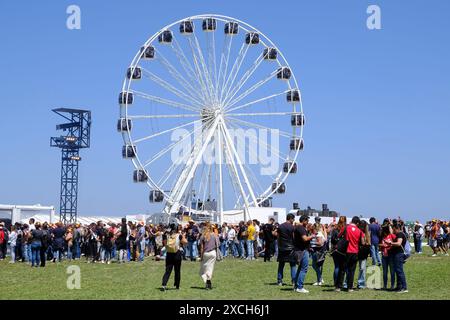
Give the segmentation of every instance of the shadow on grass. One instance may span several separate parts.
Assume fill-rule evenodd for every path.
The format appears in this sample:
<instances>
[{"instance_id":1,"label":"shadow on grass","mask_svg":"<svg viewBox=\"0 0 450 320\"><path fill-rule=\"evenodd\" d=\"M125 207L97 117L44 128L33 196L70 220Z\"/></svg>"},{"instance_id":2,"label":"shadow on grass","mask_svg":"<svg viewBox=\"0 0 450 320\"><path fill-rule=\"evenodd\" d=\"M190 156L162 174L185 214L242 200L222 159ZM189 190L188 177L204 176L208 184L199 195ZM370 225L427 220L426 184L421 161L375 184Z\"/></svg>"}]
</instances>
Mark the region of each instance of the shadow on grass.
<instances>
[{"instance_id":1,"label":"shadow on grass","mask_svg":"<svg viewBox=\"0 0 450 320\"><path fill-rule=\"evenodd\" d=\"M193 286L189 287L192 289L202 290L205 291L206 290L205 287Z\"/></svg>"}]
</instances>

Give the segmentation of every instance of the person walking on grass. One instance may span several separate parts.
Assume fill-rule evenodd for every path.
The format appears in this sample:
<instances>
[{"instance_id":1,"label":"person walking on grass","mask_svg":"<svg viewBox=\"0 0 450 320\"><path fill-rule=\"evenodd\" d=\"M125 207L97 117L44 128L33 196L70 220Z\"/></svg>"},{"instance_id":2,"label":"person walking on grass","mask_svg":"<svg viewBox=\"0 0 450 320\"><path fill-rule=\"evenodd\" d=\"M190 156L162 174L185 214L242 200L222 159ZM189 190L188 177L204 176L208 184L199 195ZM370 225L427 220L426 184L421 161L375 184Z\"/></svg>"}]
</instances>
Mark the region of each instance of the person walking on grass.
<instances>
[{"instance_id":1,"label":"person walking on grass","mask_svg":"<svg viewBox=\"0 0 450 320\"><path fill-rule=\"evenodd\" d=\"M309 293L309 291L304 288L304 281L307 273L309 261L309 255L310 241L314 238L316 242L320 241L316 235L307 236L307 228L309 221L309 216L304 215L300 217L300 224L294 227L294 237L293 241L294 245L294 252L295 260L298 265L294 283L294 291L298 293Z\"/></svg>"},{"instance_id":2,"label":"person walking on grass","mask_svg":"<svg viewBox=\"0 0 450 320\"><path fill-rule=\"evenodd\" d=\"M206 286L205 289L210 291L212 288L212 282L211 282L213 274L215 262L217 258L217 250L219 246L219 238L214 232L213 228L209 222L207 222L204 228L199 240L200 244L200 256L201 260L200 275L202 279Z\"/></svg>"},{"instance_id":3,"label":"person walking on grass","mask_svg":"<svg viewBox=\"0 0 450 320\"><path fill-rule=\"evenodd\" d=\"M180 288L181 274L182 253L181 249L182 245L188 244L184 234L178 233L178 227L176 223L171 223L167 231L163 234L163 244L166 248L165 271L162 280L162 291L166 291L168 282L173 269L174 269L175 273L174 285L177 290Z\"/></svg>"}]
</instances>

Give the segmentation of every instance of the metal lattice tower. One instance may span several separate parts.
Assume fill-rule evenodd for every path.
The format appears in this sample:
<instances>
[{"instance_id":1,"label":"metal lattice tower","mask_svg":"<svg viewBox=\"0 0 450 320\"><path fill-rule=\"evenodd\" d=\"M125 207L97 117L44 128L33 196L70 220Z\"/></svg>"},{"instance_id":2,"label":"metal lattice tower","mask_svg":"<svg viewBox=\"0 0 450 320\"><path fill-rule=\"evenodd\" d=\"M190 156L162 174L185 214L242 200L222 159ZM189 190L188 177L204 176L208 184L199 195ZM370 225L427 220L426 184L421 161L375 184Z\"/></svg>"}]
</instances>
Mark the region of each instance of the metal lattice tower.
<instances>
[{"instance_id":1,"label":"metal lattice tower","mask_svg":"<svg viewBox=\"0 0 450 320\"><path fill-rule=\"evenodd\" d=\"M91 111L83 110L64 108L52 109L53 113L54 112L70 122L57 125L55 130L63 130L65 134L58 137L51 137L49 146L61 148L62 157L61 166L60 208L60 220L65 223L74 223L77 219L77 206L78 184L78 166L81 159L79 152L81 148L90 148L90 139Z\"/></svg>"}]
</instances>

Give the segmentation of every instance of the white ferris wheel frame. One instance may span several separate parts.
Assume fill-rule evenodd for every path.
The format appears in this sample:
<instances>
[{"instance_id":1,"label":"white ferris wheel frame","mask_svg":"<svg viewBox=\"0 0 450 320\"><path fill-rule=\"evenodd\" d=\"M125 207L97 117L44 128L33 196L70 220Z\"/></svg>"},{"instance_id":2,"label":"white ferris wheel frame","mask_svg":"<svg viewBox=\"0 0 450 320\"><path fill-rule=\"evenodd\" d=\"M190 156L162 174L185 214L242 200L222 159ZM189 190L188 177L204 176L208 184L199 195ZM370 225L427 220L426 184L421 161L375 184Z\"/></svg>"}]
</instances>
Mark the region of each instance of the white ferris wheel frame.
<instances>
[{"instance_id":1,"label":"white ferris wheel frame","mask_svg":"<svg viewBox=\"0 0 450 320\"><path fill-rule=\"evenodd\" d=\"M178 20L162 28L147 40L141 48L147 49L159 36L162 32L171 28L185 21L191 21L212 18L224 23L235 22L246 32L256 32L265 39L260 38L260 42L267 48L271 47L276 49L277 53L282 60L283 64L276 58L279 67L288 67L291 71L291 77L294 85L292 88L290 81L287 81L288 89L283 92L259 99L243 105L236 107L238 101L226 106L225 111L229 112L236 111L249 105L253 104L284 94L293 89L297 90L299 95L299 101L294 104L294 112L248 113L243 113L231 114L235 116L286 115L296 113L304 115L303 109L301 92L296 79L295 74L279 48L263 33L249 24L238 19L227 16L214 14L202 14L188 17ZM261 194L256 195L252 192L252 188L241 163L237 164L233 161L237 154L229 135L228 130L224 120L220 120L221 117L217 117L209 128L206 141L202 147L208 145L217 128L219 145L223 139L227 146L225 152L229 153L226 158L231 159L231 169L234 173L235 178L244 202L244 216L248 211L248 207L256 207L272 196L277 190L272 188L272 184ZM152 179L151 175L147 173L148 178L147 183L152 190L159 190L163 195L166 202L164 213L169 214L175 211L173 209L180 205L181 197L183 196L198 165L198 159L201 158L202 152L199 152L200 157L194 158L194 165L188 169L187 176L182 179L179 178L186 172L187 163L178 178L179 182L169 194ZM128 102L126 101L120 109L121 119L185 117L199 117L199 113L195 114L171 115L134 116L128 115ZM122 131L122 134L125 144L135 146L136 143L194 123L202 121L202 118L181 126L160 132L145 138L132 141L131 130ZM222 150L219 154L219 174L220 178L219 195L219 210L221 222L223 218L224 207L223 200ZM239 92L241 88L232 88L234 79L229 88L227 86L229 79L225 73L224 77L224 83L227 93L231 90L234 95L226 97L227 102L232 102L235 95ZM138 65L142 57L142 52L140 48L129 66L133 72ZM277 175L275 181L280 184L284 184L288 177L289 173L284 172L282 167L280 171ZM144 168L149 164L143 164L137 154L131 159L135 169L140 169ZM122 88L122 92L135 92L134 90L130 90L133 79L125 77ZM238 172L241 171L247 187L251 194L250 195L245 192L240 178ZM303 142L303 126L300 126L300 134L294 136ZM295 147L295 154L291 160L295 162L301 149ZM189 109L187 105L179 103L179 107L198 113L198 110ZM155 97L139 92L138 96L146 95L154 99ZM220 73L219 80L216 84L215 91L220 83ZM160 99L160 103L165 103L164 99ZM268 127L260 126L266 129L274 130ZM246 123L242 119L237 122ZM300 106L297 112L296 105ZM229 78L233 70L230 70ZM216 57L214 62L217 63ZM201 94L197 96L201 98ZM251 75L245 80L249 79Z\"/></svg>"}]
</instances>

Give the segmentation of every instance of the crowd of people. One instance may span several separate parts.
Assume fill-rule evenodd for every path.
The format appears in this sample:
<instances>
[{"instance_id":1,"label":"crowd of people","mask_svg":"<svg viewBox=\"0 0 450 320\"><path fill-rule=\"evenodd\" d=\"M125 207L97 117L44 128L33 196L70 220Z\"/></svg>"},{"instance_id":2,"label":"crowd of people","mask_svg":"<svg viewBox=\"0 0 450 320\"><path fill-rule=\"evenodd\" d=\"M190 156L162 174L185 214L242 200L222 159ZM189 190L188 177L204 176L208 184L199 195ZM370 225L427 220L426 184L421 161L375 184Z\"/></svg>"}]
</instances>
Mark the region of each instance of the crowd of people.
<instances>
[{"instance_id":1,"label":"crowd of people","mask_svg":"<svg viewBox=\"0 0 450 320\"><path fill-rule=\"evenodd\" d=\"M82 259L89 263L109 263L142 262L147 257L153 256L156 261L165 260L166 268L162 281L162 289L166 289L171 273L175 271L174 287L179 288L181 264L182 260L201 261L200 274L207 289L212 289L212 277L215 261L228 257L239 259L254 260L260 258L267 262L276 257L278 262L277 283L284 286L283 273L285 264L290 263L291 284L296 292L309 293L303 285L310 261L316 276L315 286L324 285L323 268L325 259L331 257L334 265L333 282L336 291L353 291L355 276L357 290L366 288L366 272L369 256L373 265L383 267L383 289L404 293L409 291L403 266L411 251L409 239L413 240L415 253L422 254L422 244L425 240L434 252L431 256L448 255L449 237L449 222L433 220L423 225L417 221L413 226L408 226L400 219L385 219L381 225L372 217L368 222L354 216L348 224L346 216L341 216L337 222L322 224L318 216L312 224L309 216L302 216L296 221L294 214L288 214L286 221L280 224L271 219L265 224L255 219L233 225L225 223L218 225L207 222L197 223L191 220L186 224L155 225L129 221L124 218L118 224L99 221L90 225L37 222L33 219L24 224L16 223L8 230L0 222L0 260L5 260L8 250L10 254L10 263L23 262L35 267L45 267L47 261L57 263L63 260Z\"/></svg>"}]
</instances>

